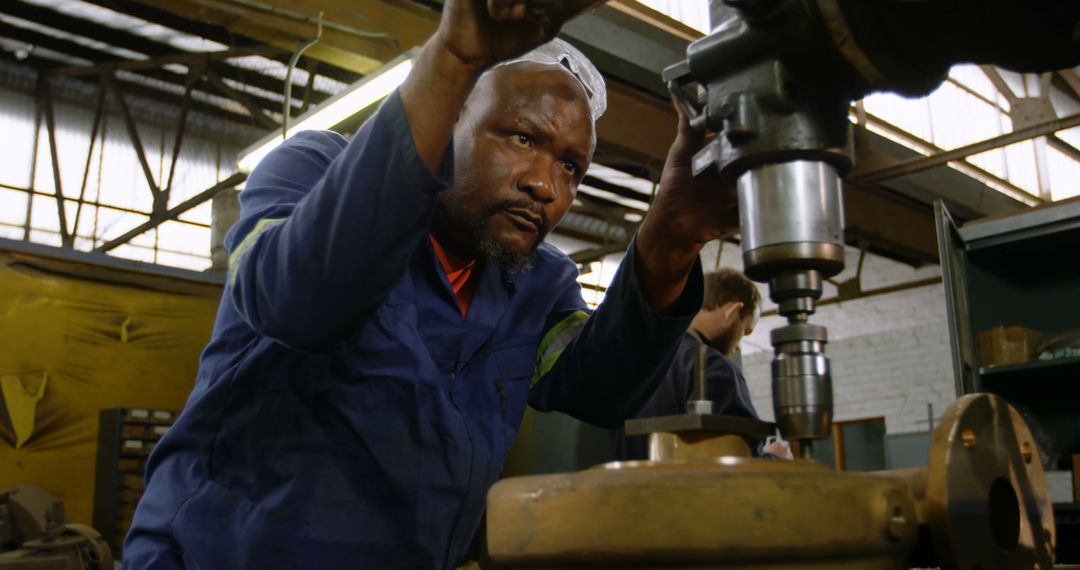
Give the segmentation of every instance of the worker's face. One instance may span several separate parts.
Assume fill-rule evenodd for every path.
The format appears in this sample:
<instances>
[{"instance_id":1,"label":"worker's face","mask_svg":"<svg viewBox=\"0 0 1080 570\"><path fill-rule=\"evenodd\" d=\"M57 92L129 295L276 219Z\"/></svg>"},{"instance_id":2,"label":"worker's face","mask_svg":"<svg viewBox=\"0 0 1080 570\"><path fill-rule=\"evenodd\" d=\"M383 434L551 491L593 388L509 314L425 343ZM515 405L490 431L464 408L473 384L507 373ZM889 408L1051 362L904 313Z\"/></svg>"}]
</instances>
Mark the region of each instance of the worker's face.
<instances>
[{"instance_id":1,"label":"worker's face","mask_svg":"<svg viewBox=\"0 0 1080 570\"><path fill-rule=\"evenodd\" d=\"M758 314L756 310L745 316L740 315L744 304L735 302L730 302L713 310L718 329L712 339L715 347L727 355L731 355L738 351L740 343L743 337L752 334L758 319Z\"/></svg>"},{"instance_id":2,"label":"worker's face","mask_svg":"<svg viewBox=\"0 0 1080 570\"><path fill-rule=\"evenodd\" d=\"M529 256L548 232L558 224L569 209L577 189L590 163L595 145L594 127L584 89L572 75L557 67L525 62L498 68L482 76L468 101L454 132L455 172L454 186L442 194L436 225L455 244L471 253L487 255L515 268L527 266Z\"/></svg>"},{"instance_id":3,"label":"worker's face","mask_svg":"<svg viewBox=\"0 0 1080 570\"><path fill-rule=\"evenodd\" d=\"M752 334L758 319L758 313L755 311L749 315L737 319L737 323L733 328L736 333L730 341L730 345L727 347L726 354L732 354L740 350L740 343L743 338Z\"/></svg>"}]
</instances>

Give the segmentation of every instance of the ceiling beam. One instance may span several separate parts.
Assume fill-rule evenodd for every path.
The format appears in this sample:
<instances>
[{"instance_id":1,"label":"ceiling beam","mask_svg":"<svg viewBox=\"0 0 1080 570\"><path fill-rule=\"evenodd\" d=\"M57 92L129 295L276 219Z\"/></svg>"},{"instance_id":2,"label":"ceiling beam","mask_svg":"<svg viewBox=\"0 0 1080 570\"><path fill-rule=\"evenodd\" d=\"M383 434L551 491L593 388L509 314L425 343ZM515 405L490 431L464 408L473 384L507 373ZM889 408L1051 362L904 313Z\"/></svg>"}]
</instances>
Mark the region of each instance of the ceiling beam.
<instances>
[{"instance_id":1,"label":"ceiling beam","mask_svg":"<svg viewBox=\"0 0 1080 570\"><path fill-rule=\"evenodd\" d=\"M247 175L242 173L235 173L207 189L191 197L170 209L151 214L150 219L125 233L95 248L94 252L106 252L126 243L132 239L166 222L175 220L184 213L210 200L220 192L234 188L247 180Z\"/></svg>"},{"instance_id":2,"label":"ceiling beam","mask_svg":"<svg viewBox=\"0 0 1080 570\"><path fill-rule=\"evenodd\" d=\"M264 109L259 108L245 93L237 91L227 84L213 71L209 71L205 76L205 80L222 95L241 104L248 112L259 126L272 131L280 127L280 125L267 115Z\"/></svg>"},{"instance_id":3,"label":"ceiling beam","mask_svg":"<svg viewBox=\"0 0 1080 570\"><path fill-rule=\"evenodd\" d=\"M193 19L132 0L82 0L110 10L157 24L191 36L203 38L232 48L243 47L253 47L264 44L254 39L234 34L224 27ZM359 75L335 66L322 66L319 70L319 74L345 83L351 83L360 79ZM289 58L286 48L278 48L279 52L260 54L267 58L286 64ZM309 68L316 60L304 56L298 61L298 66L305 69Z\"/></svg>"},{"instance_id":4,"label":"ceiling beam","mask_svg":"<svg viewBox=\"0 0 1080 570\"><path fill-rule=\"evenodd\" d=\"M324 22L342 24L342 15L360 11L360 7L353 3L340 2L336 7L328 0L317 3L308 3L298 9L292 4L267 0L253 4L311 15L303 20L253 8L249 4L222 0L135 0L136 2L208 24L223 27L232 35L245 37L282 48L290 52L298 48L300 44L317 36L317 15L321 9L324 13ZM348 32L324 26L321 41L305 52L307 56L364 75L373 71L402 51L397 45L383 37L369 37L360 32Z\"/></svg>"},{"instance_id":5,"label":"ceiling beam","mask_svg":"<svg viewBox=\"0 0 1080 570\"><path fill-rule=\"evenodd\" d=\"M587 175L583 179L582 183L597 189L607 191L621 197L641 202L645 204L651 204L653 196L595 177Z\"/></svg>"},{"instance_id":6,"label":"ceiling beam","mask_svg":"<svg viewBox=\"0 0 1080 570\"><path fill-rule=\"evenodd\" d=\"M0 4L0 12L49 27L57 30L84 37L109 45L145 55L151 58L176 54L179 50L168 44L122 30L99 24L88 20L67 15L46 7L28 4L17 0L8 0ZM220 62L210 64L211 69L224 78L243 83L274 93L284 93L285 81L273 77ZM295 97L302 99L306 96L306 87L294 84L293 91ZM319 92L314 95L317 102L333 94L326 92Z\"/></svg>"},{"instance_id":7,"label":"ceiling beam","mask_svg":"<svg viewBox=\"0 0 1080 570\"><path fill-rule=\"evenodd\" d=\"M993 85L1004 98L1008 101L1010 105L1015 105L1019 96L1015 93L1000 74L997 69L989 65L979 65L980 68Z\"/></svg>"},{"instance_id":8,"label":"ceiling beam","mask_svg":"<svg viewBox=\"0 0 1080 570\"><path fill-rule=\"evenodd\" d=\"M1065 69L1057 72L1058 75L1063 82L1068 86L1071 91L1073 96L1076 100L1080 100L1080 78L1074 70L1070 69Z\"/></svg>"},{"instance_id":9,"label":"ceiling beam","mask_svg":"<svg viewBox=\"0 0 1080 570\"><path fill-rule=\"evenodd\" d=\"M845 241L856 248L866 244L872 252L916 266L939 261L935 224L931 207L897 195L892 192L868 185L858 186L845 183L843 192L845 219Z\"/></svg>"},{"instance_id":10,"label":"ceiling beam","mask_svg":"<svg viewBox=\"0 0 1080 570\"><path fill-rule=\"evenodd\" d=\"M597 153L606 163L628 162L645 169L653 181L658 180L669 148L677 132L677 115L668 102L640 92L633 88L609 79L607 83L608 91L608 109L597 123L598 146Z\"/></svg>"},{"instance_id":11,"label":"ceiling beam","mask_svg":"<svg viewBox=\"0 0 1080 570\"><path fill-rule=\"evenodd\" d=\"M1068 156L1075 161L1080 162L1080 149L1072 145L1055 135L1047 135L1047 141L1050 146L1056 150Z\"/></svg>"},{"instance_id":12,"label":"ceiling beam","mask_svg":"<svg viewBox=\"0 0 1080 570\"><path fill-rule=\"evenodd\" d=\"M606 7L633 17L664 33L668 34L687 42L692 42L704 36L700 31L651 8L639 2L631 0L612 0L607 3Z\"/></svg>"},{"instance_id":13,"label":"ceiling beam","mask_svg":"<svg viewBox=\"0 0 1080 570\"><path fill-rule=\"evenodd\" d=\"M908 175L955 161L961 161L972 155L1003 147L1033 138L1052 134L1058 131L1080 126L1080 113L1064 117L1056 118L971 144L940 152L924 157L917 157L875 170L858 172L852 179L856 182L882 182L892 178Z\"/></svg>"}]
</instances>

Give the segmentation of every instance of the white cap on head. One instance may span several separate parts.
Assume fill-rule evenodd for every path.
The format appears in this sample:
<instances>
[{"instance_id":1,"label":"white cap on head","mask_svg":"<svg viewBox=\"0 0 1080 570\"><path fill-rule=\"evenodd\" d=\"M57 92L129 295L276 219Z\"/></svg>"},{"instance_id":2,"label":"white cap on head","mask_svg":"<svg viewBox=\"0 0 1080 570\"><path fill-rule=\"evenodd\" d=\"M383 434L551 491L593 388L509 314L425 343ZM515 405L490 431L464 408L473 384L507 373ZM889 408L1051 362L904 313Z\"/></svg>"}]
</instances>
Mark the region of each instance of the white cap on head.
<instances>
[{"instance_id":1,"label":"white cap on head","mask_svg":"<svg viewBox=\"0 0 1080 570\"><path fill-rule=\"evenodd\" d=\"M606 86L602 76L598 70L585 55L568 43L560 39L556 38L518 57L496 64L492 69L521 62L533 62L548 65L557 65L562 67L579 81L585 90L589 101L591 113L594 122L600 118L606 110L607 104Z\"/></svg>"}]
</instances>

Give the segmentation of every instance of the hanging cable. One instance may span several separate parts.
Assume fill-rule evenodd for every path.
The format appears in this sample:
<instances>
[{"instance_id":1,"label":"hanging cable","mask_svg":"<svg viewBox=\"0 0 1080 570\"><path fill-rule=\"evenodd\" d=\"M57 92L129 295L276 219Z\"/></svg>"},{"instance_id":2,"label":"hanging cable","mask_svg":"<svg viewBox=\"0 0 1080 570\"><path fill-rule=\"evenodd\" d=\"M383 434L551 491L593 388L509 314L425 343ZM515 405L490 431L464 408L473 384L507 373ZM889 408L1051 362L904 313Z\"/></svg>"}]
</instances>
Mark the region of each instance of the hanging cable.
<instances>
[{"instance_id":1,"label":"hanging cable","mask_svg":"<svg viewBox=\"0 0 1080 570\"><path fill-rule=\"evenodd\" d=\"M320 11L317 18L317 32L315 37L303 44L295 51L290 59L287 70L285 79L284 98L284 105L282 127L282 135L283 141L287 136L291 111L292 89L292 74L302 55L310 48L316 44L321 40L323 32L323 20L324 12Z\"/></svg>"},{"instance_id":2,"label":"hanging cable","mask_svg":"<svg viewBox=\"0 0 1080 570\"><path fill-rule=\"evenodd\" d=\"M257 0L228 0L228 2L216 2L210 0L210 4L233 4L266 13L284 17L297 21L308 23L313 23L310 15L300 12L261 2ZM376 32L363 30L330 20L324 23L325 27L330 30L360 38L390 42L399 53L403 51L400 39L392 34L384 32ZM322 20L321 16L318 20Z\"/></svg>"}]
</instances>

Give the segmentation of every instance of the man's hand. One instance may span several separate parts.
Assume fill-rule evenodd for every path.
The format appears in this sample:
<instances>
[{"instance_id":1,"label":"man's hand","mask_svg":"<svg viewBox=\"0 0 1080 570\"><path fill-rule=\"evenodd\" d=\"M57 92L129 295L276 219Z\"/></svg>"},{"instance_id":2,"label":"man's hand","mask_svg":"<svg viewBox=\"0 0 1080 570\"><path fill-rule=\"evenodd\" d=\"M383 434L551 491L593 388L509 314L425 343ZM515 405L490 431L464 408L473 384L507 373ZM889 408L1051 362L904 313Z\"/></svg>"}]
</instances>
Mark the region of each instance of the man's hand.
<instances>
[{"instance_id":1,"label":"man's hand","mask_svg":"<svg viewBox=\"0 0 1080 570\"><path fill-rule=\"evenodd\" d=\"M675 108L679 115L679 128L677 137L670 149L661 178L659 191L638 233L636 247L642 262L638 271L644 294L654 309L663 309L675 301L681 293L696 257L706 242L725 237L737 231L739 222L736 190L731 184L722 182L714 169L694 177L691 164L692 158L707 143L705 134L691 129L688 119L676 103Z\"/></svg>"},{"instance_id":2,"label":"man's hand","mask_svg":"<svg viewBox=\"0 0 1080 570\"><path fill-rule=\"evenodd\" d=\"M714 168L694 177L691 164L693 156L706 145L706 134L693 129L679 106L675 105L679 118L679 128L677 137L670 149L661 177L658 194L643 225L642 232L660 230L665 241L688 246L694 244L701 246L710 241L728 236L738 230L738 205L735 187L731 184L722 182Z\"/></svg>"},{"instance_id":3,"label":"man's hand","mask_svg":"<svg viewBox=\"0 0 1080 570\"><path fill-rule=\"evenodd\" d=\"M762 448L762 453L770 454L780 459L793 460L793 455L789 443L774 436L770 436L766 441Z\"/></svg>"},{"instance_id":4,"label":"man's hand","mask_svg":"<svg viewBox=\"0 0 1080 570\"><path fill-rule=\"evenodd\" d=\"M468 96L480 75L491 66L524 53L553 38L565 22L605 0L446 0L439 27L418 55L413 69L400 91L418 154L430 171L436 171L450 141L454 125Z\"/></svg>"},{"instance_id":5,"label":"man's hand","mask_svg":"<svg viewBox=\"0 0 1080 570\"><path fill-rule=\"evenodd\" d=\"M435 36L445 49L462 61L465 65L483 70L495 64L522 54L554 38L563 24L590 8L607 0L485 0L448 0L444 6L442 20Z\"/></svg>"}]
</instances>

